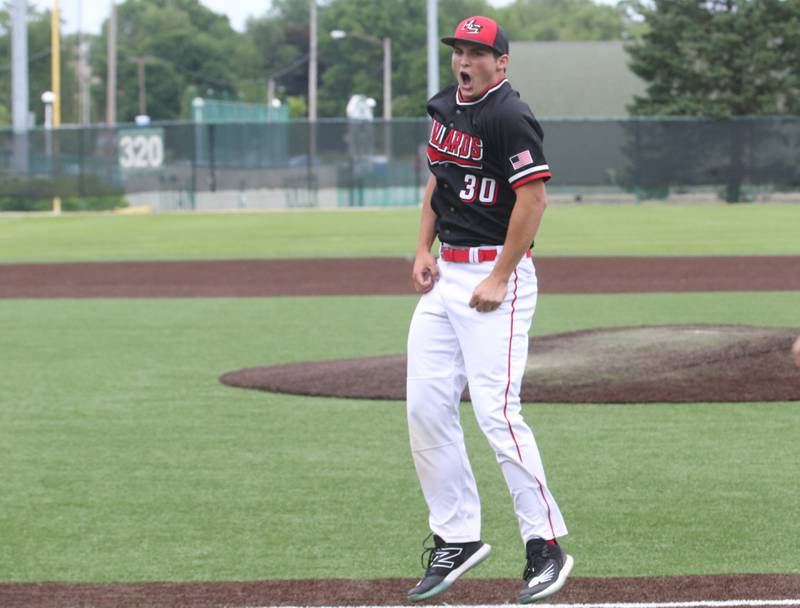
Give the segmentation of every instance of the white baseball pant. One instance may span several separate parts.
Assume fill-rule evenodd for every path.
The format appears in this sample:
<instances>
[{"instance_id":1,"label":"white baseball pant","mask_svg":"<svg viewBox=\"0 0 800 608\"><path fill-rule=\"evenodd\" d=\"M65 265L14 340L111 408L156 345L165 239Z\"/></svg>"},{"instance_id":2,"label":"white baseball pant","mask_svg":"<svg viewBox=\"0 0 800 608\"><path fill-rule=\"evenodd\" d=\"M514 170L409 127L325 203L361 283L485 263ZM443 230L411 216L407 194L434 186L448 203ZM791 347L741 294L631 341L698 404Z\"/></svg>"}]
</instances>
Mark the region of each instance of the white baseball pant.
<instances>
[{"instance_id":1,"label":"white baseball pant","mask_svg":"<svg viewBox=\"0 0 800 608\"><path fill-rule=\"evenodd\" d=\"M568 534L563 517L548 487L540 455L532 431L522 418L519 394L528 352L528 335L535 309L538 291L536 274L531 258L523 257L509 280L508 294L500 307L492 312L478 312L468 306L474 287L491 272L494 262L468 263L437 261L441 276L431 291L421 296L411 322L408 340L407 409L411 449L417 473L429 511L429 527L447 542L471 542L481 538L481 515L479 495L465 447L459 412L460 396L468 381L475 418L494 451L511 494L523 542L533 537L551 539Z\"/></svg>"}]
</instances>

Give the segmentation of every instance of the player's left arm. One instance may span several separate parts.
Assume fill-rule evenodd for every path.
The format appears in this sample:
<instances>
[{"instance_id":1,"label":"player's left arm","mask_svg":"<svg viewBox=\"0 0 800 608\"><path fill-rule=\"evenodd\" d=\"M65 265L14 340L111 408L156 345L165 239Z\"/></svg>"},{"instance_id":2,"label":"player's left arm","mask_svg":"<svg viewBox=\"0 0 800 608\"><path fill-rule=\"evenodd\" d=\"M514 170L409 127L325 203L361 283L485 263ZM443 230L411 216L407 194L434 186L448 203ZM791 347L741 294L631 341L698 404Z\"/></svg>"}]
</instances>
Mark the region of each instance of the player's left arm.
<instances>
[{"instance_id":1,"label":"player's left arm","mask_svg":"<svg viewBox=\"0 0 800 608\"><path fill-rule=\"evenodd\" d=\"M538 230L547 204L544 180L534 180L516 188L516 202L512 211L503 249L489 276L475 287L469 305L480 312L489 312L497 309L502 303L507 293L510 276L533 241Z\"/></svg>"}]
</instances>

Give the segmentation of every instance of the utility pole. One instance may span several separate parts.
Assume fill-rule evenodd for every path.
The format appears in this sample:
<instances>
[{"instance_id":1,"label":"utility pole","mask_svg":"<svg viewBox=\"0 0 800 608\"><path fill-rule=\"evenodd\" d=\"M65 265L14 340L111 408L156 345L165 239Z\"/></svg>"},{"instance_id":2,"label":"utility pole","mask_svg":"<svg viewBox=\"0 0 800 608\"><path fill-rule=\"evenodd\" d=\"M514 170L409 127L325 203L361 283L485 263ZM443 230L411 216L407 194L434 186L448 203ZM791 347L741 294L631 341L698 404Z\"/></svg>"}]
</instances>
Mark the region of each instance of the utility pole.
<instances>
[{"instance_id":1,"label":"utility pole","mask_svg":"<svg viewBox=\"0 0 800 608\"><path fill-rule=\"evenodd\" d=\"M88 52L86 40L81 40L79 48L79 65L78 69L79 85L79 123L83 125L87 125L91 123L91 97L90 93L91 71L87 56Z\"/></svg>"},{"instance_id":2,"label":"utility pole","mask_svg":"<svg viewBox=\"0 0 800 608\"><path fill-rule=\"evenodd\" d=\"M14 164L15 172L20 175L28 175L28 144L29 110L28 46L27 33L27 0L14 0L12 22L12 120L14 136Z\"/></svg>"},{"instance_id":3,"label":"utility pole","mask_svg":"<svg viewBox=\"0 0 800 608\"><path fill-rule=\"evenodd\" d=\"M143 116L147 115L146 106L146 91L145 68L145 64L152 61L154 58L150 56L135 56L129 58L131 62L137 63L137 65L139 96L139 115Z\"/></svg>"},{"instance_id":4,"label":"utility pole","mask_svg":"<svg viewBox=\"0 0 800 608\"><path fill-rule=\"evenodd\" d=\"M90 101L89 88L90 70L87 61L87 44L83 37L82 24L82 0L78 0L77 6L78 10L78 58L76 72L79 86L78 97L78 124L85 125L90 123Z\"/></svg>"},{"instance_id":5,"label":"utility pole","mask_svg":"<svg viewBox=\"0 0 800 608\"><path fill-rule=\"evenodd\" d=\"M111 0L111 10L107 34L107 80L106 103L106 123L113 126L116 122L116 93L117 63L117 46L116 42L117 34L117 23L116 0Z\"/></svg>"}]
</instances>

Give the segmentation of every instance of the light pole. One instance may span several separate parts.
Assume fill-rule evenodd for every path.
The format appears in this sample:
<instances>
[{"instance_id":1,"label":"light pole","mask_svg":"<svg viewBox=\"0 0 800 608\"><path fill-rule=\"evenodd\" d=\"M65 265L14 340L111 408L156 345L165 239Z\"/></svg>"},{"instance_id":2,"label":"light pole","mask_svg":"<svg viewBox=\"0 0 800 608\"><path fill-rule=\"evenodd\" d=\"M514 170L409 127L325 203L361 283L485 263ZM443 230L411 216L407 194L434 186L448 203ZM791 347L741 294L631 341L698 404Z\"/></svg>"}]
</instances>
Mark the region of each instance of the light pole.
<instances>
[{"instance_id":1,"label":"light pole","mask_svg":"<svg viewBox=\"0 0 800 608\"><path fill-rule=\"evenodd\" d=\"M21 175L27 175L29 171L29 147L28 132L30 127L29 108L28 40L26 17L27 13L27 0L14 0L12 18L12 29L11 33L12 43L11 53L12 63L12 106L14 141L14 167L16 172Z\"/></svg>"},{"instance_id":2,"label":"light pole","mask_svg":"<svg viewBox=\"0 0 800 608\"><path fill-rule=\"evenodd\" d=\"M308 118L311 123L317 121L317 90L318 68L317 27L317 0L309 0L309 59L308 82ZM314 132L313 127L310 132Z\"/></svg>"},{"instance_id":3,"label":"light pole","mask_svg":"<svg viewBox=\"0 0 800 608\"><path fill-rule=\"evenodd\" d=\"M44 123L45 129L49 131L53 128L53 105L56 98L55 94L51 91L45 91L41 96L41 101L45 104Z\"/></svg>"},{"instance_id":4,"label":"light pole","mask_svg":"<svg viewBox=\"0 0 800 608\"><path fill-rule=\"evenodd\" d=\"M54 160L55 152L53 142L53 128L58 126L56 123L56 115L54 109L57 103L57 97L53 91L45 91L41 96L41 100L45 105L44 123L45 131L45 153L48 160L48 168L52 176L54 172L54 168L55 164ZM53 212L56 216L61 213L61 198L56 195L53 199Z\"/></svg>"},{"instance_id":5,"label":"light pole","mask_svg":"<svg viewBox=\"0 0 800 608\"><path fill-rule=\"evenodd\" d=\"M427 80L428 84L427 89L428 99L434 96L439 90L439 63L438 59L439 41L437 22L438 8L437 0L427 0Z\"/></svg>"},{"instance_id":6,"label":"light pole","mask_svg":"<svg viewBox=\"0 0 800 608\"><path fill-rule=\"evenodd\" d=\"M356 32L348 32L341 30L334 30L330 32L331 37L338 40L343 39L349 36L375 44L382 47L383 51L383 116L384 120L390 120L392 116L391 87L391 37L385 37L381 39L376 37Z\"/></svg>"}]
</instances>

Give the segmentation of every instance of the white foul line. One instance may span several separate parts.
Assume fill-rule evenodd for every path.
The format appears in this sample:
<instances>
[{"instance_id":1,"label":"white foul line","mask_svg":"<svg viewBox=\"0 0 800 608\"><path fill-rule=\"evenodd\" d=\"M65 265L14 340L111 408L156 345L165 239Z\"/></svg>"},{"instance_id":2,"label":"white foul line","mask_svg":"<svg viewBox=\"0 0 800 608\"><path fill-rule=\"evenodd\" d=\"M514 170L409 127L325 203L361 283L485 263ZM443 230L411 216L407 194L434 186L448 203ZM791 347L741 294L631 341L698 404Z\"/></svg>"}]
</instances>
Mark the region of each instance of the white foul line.
<instances>
[{"instance_id":1,"label":"white foul line","mask_svg":"<svg viewBox=\"0 0 800 608\"><path fill-rule=\"evenodd\" d=\"M709 600L666 602L650 602L644 603L630 602L600 603L536 604L534 608L721 608L789 606L800 606L800 598L796 599L780 599L768 600L764 599L738 600ZM499 605L464 605L452 604L446 608L499 608ZM408 608L408 606L352 606L346 608ZM249 608L309 608L301 606L261 606ZM322 606L314 608L343 608L339 606Z\"/></svg>"}]
</instances>

